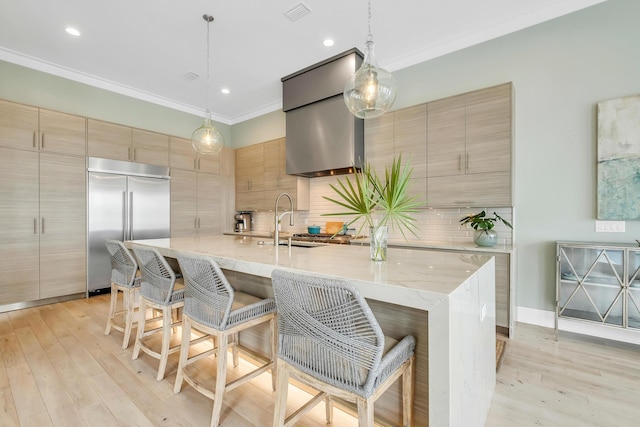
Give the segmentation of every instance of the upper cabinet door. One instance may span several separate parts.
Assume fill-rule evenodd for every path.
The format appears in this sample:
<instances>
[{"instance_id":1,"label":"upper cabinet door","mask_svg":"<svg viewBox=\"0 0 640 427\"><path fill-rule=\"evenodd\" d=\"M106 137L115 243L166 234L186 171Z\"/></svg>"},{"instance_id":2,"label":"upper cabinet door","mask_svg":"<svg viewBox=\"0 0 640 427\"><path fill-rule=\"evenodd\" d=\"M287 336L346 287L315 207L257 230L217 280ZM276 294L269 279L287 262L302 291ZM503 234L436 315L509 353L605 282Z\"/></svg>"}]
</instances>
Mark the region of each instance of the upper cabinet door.
<instances>
[{"instance_id":1,"label":"upper cabinet door","mask_svg":"<svg viewBox=\"0 0 640 427\"><path fill-rule=\"evenodd\" d=\"M169 137L166 135L138 129L132 129L132 145L133 149L132 153L131 160L136 162L164 166L169 166Z\"/></svg>"},{"instance_id":2,"label":"upper cabinet door","mask_svg":"<svg viewBox=\"0 0 640 427\"><path fill-rule=\"evenodd\" d=\"M279 157L280 153L280 140L275 140L269 141L264 143L264 156L263 160L264 164L264 190L277 190L279 187L280 165Z\"/></svg>"},{"instance_id":3,"label":"upper cabinet door","mask_svg":"<svg viewBox=\"0 0 640 427\"><path fill-rule=\"evenodd\" d=\"M0 100L0 147L37 151L38 149L37 137L38 125L38 108Z\"/></svg>"},{"instance_id":4,"label":"upper cabinet door","mask_svg":"<svg viewBox=\"0 0 640 427\"><path fill-rule=\"evenodd\" d=\"M410 160L410 165L413 169L413 179L426 178L427 174L427 107L424 103L416 106L399 110L395 112L394 128L395 142L395 154L403 156L403 164Z\"/></svg>"},{"instance_id":5,"label":"upper cabinet door","mask_svg":"<svg viewBox=\"0 0 640 427\"><path fill-rule=\"evenodd\" d=\"M393 160L395 148L394 139L394 126L395 112L390 112L376 118L365 120L365 161L370 164L373 169L380 174L384 174L384 170L387 165L390 165Z\"/></svg>"},{"instance_id":6,"label":"upper cabinet door","mask_svg":"<svg viewBox=\"0 0 640 427\"><path fill-rule=\"evenodd\" d=\"M131 128L124 126L92 119L87 119L88 137L88 156L118 160L128 161L132 159L131 141L132 135Z\"/></svg>"},{"instance_id":7,"label":"upper cabinet door","mask_svg":"<svg viewBox=\"0 0 640 427\"><path fill-rule=\"evenodd\" d=\"M221 153L214 155L211 154L203 155L198 154L197 159L197 168L198 172L211 174L216 175L220 175L220 165Z\"/></svg>"},{"instance_id":8,"label":"upper cabinet door","mask_svg":"<svg viewBox=\"0 0 640 427\"><path fill-rule=\"evenodd\" d=\"M467 94L466 117L466 129L467 173L501 172L510 170L512 158L512 98L511 94L512 84L505 84L477 91Z\"/></svg>"},{"instance_id":9,"label":"upper cabinet door","mask_svg":"<svg viewBox=\"0 0 640 427\"><path fill-rule=\"evenodd\" d=\"M191 140L183 138L174 137L170 137L170 167L173 169L177 169L191 171L197 171L197 154L193 147L192 148Z\"/></svg>"},{"instance_id":10,"label":"upper cabinet door","mask_svg":"<svg viewBox=\"0 0 640 427\"><path fill-rule=\"evenodd\" d=\"M428 103L427 124L427 159L428 163L427 170L429 177L460 175L466 173L465 126L465 96L461 95Z\"/></svg>"},{"instance_id":11,"label":"upper cabinet door","mask_svg":"<svg viewBox=\"0 0 640 427\"><path fill-rule=\"evenodd\" d=\"M86 156L86 119L82 117L53 111L40 109L40 150L44 152L82 156Z\"/></svg>"}]
</instances>

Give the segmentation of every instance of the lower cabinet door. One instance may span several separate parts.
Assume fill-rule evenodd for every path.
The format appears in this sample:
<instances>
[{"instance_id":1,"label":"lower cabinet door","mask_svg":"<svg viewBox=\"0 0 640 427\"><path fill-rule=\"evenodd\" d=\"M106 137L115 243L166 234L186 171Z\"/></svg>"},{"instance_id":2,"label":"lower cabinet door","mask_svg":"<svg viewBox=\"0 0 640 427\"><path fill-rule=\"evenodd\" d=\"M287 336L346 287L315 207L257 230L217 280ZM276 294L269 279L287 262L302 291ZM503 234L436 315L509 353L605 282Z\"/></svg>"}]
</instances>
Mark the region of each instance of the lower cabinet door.
<instances>
[{"instance_id":1,"label":"lower cabinet door","mask_svg":"<svg viewBox=\"0 0 640 427\"><path fill-rule=\"evenodd\" d=\"M40 154L40 218L39 222L40 240L40 299L69 295L86 292L86 166L84 157L74 157L51 154Z\"/></svg>"}]
</instances>

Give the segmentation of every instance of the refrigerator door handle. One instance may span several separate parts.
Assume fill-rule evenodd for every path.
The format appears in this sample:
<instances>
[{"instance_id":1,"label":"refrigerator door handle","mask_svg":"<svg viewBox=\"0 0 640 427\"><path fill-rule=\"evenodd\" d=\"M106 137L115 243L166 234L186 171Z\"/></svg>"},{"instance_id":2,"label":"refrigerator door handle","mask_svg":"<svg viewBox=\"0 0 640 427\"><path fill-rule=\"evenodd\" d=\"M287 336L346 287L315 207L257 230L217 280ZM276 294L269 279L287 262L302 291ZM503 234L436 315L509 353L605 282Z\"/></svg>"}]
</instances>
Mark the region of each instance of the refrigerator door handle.
<instances>
[{"instance_id":1,"label":"refrigerator door handle","mask_svg":"<svg viewBox=\"0 0 640 427\"><path fill-rule=\"evenodd\" d=\"M127 195L126 191L123 191L122 194L123 201L122 204L122 217L123 225L122 234L122 241L128 240L127 239L127 232L128 228L127 219Z\"/></svg>"},{"instance_id":2,"label":"refrigerator door handle","mask_svg":"<svg viewBox=\"0 0 640 427\"><path fill-rule=\"evenodd\" d=\"M128 232L129 236L129 240L133 240L134 239L133 234L133 192L129 192L129 204L128 209L129 217L128 226L129 230Z\"/></svg>"}]
</instances>

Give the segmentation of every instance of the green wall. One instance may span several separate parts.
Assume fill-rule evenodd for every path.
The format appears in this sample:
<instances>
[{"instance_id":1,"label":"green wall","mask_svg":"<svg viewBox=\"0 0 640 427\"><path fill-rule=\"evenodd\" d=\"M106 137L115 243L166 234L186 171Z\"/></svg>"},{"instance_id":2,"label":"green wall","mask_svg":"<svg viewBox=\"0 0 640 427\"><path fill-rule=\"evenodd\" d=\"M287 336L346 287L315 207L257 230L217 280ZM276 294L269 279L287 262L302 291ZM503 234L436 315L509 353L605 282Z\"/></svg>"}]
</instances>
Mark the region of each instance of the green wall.
<instances>
[{"instance_id":1,"label":"green wall","mask_svg":"<svg viewBox=\"0 0 640 427\"><path fill-rule=\"evenodd\" d=\"M518 306L543 310L553 310L555 298L555 240L630 242L640 237L640 222L626 222L626 233L595 233L596 201L596 103L603 100L640 93L640 56L638 52L640 4L637 0L610 0L593 7L451 54L394 72L398 82L398 99L394 108L401 108L468 91L509 81L515 85L515 165L516 197L514 214L515 240L517 248L516 281ZM0 62L0 98L26 103L185 137L200 124L200 118L9 64ZM284 113L277 111L231 126L219 125L228 143L235 148L285 136Z\"/></svg>"},{"instance_id":2,"label":"green wall","mask_svg":"<svg viewBox=\"0 0 640 427\"><path fill-rule=\"evenodd\" d=\"M190 138L193 131L202 124L203 118L94 87L6 62L0 60L0 99L3 99L111 122L186 138ZM231 126L216 122L217 127L223 135L227 144L232 145Z\"/></svg>"}]
</instances>

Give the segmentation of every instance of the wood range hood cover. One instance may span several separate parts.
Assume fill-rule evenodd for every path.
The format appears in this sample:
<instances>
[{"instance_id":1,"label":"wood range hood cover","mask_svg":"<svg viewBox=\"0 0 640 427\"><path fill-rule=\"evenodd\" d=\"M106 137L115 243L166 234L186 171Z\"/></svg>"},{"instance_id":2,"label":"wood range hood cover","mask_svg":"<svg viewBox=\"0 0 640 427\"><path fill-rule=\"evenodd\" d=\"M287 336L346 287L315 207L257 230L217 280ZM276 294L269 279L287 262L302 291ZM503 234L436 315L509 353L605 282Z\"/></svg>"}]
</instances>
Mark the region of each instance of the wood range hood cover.
<instances>
[{"instance_id":1,"label":"wood range hood cover","mask_svg":"<svg viewBox=\"0 0 640 427\"><path fill-rule=\"evenodd\" d=\"M336 175L354 172L354 168L361 168L364 160L364 120L356 117L349 112L343 100L344 85L349 78L362 64L363 56L358 49L354 48L282 78L283 88L283 110L286 114L286 174L310 177Z\"/></svg>"}]
</instances>

